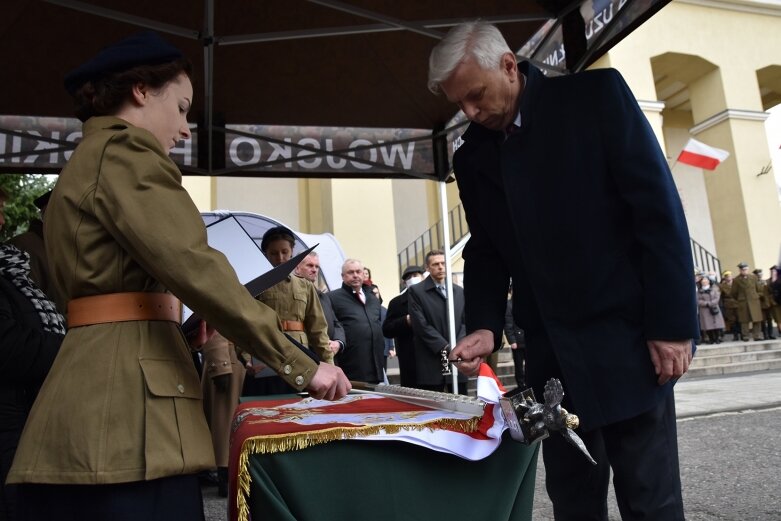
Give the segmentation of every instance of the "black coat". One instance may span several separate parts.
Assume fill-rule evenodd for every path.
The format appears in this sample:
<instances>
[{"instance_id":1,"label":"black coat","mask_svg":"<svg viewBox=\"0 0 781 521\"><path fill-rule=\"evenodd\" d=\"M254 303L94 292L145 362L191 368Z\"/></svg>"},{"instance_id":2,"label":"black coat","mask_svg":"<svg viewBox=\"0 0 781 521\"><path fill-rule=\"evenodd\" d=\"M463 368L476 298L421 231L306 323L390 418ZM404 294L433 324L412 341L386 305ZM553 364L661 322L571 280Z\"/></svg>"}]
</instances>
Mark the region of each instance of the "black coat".
<instances>
[{"instance_id":1,"label":"black coat","mask_svg":"<svg viewBox=\"0 0 781 521\"><path fill-rule=\"evenodd\" d=\"M499 340L503 322L509 278L513 279L513 309L517 325L526 332L529 380L538 394L547 378L560 376L584 428L589 429L634 416L653 407L671 391L672 383L658 387L646 342L650 339L684 340L697 335L696 306L691 281L693 269L688 232L682 208L667 162L654 134L627 85L616 70L597 70L549 79L527 63L519 65L528 80L520 101L521 129L505 140L504 134L471 123L454 158L454 168L472 237L463 251L467 330L491 329ZM579 298L563 303L561 297L575 290Z\"/></svg>"},{"instance_id":2,"label":"black coat","mask_svg":"<svg viewBox=\"0 0 781 521\"><path fill-rule=\"evenodd\" d=\"M400 374L400 382L402 386L409 387L414 386L416 382L413 338L411 325L407 323L408 307L408 289L389 301L386 317L382 324L383 335L387 338L393 338L395 342L396 354L398 358Z\"/></svg>"},{"instance_id":3,"label":"black coat","mask_svg":"<svg viewBox=\"0 0 781 521\"><path fill-rule=\"evenodd\" d=\"M326 293L322 292L318 290L318 295L327 324L327 334L330 340L340 342L344 347L346 338L343 326L341 324L336 318L331 302Z\"/></svg>"},{"instance_id":4,"label":"black coat","mask_svg":"<svg viewBox=\"0 0 781 521\"><path fill-rule=\"evenodd\" d=\"M439 385L445 383L445 377L442 373L441 350L450 344L447 300L437 288L432 278L428 277L424 281L409 288L409 313L411 317L413 333L417 383L421 385ZM453 293L455 328L457 340L463 338L466 333L464 318L464 296L463 289L459 286L453 284ZM466 378L463 373L459 373L459 382L466 382ZM447 384L451 381L448 376Z\"/></svg>"},{"instance_id":5,"label":"black coat","mask_svg":"<svg viewBox=\"0 0 781 521\"><path fill-rule=\"evenodd\" d=\"M44 331L40 317L28 298L21 293L12 283L0 276L0 424L3 431L18 429L20 434L38 389L48 373L60 346L63 336L56 333Z\"/></svg>"},{"instance_id":6,"label":"black coat","mask_svg":"<svg viewBox=\"0 0 781 521\"><path fill-rule=\"evenodd\" d=\"M348 379L373 383L377 383L383 380L384 349L384 339L382 333L380 317L380 302L371 291L364 291L366 298L365 306L354 294L351 287L343 283L342 287L328 293L336 318L340 321L344 329L346 340L345 347L335 357L336 364L342 368Z\"/></svg>"}]
</instances>

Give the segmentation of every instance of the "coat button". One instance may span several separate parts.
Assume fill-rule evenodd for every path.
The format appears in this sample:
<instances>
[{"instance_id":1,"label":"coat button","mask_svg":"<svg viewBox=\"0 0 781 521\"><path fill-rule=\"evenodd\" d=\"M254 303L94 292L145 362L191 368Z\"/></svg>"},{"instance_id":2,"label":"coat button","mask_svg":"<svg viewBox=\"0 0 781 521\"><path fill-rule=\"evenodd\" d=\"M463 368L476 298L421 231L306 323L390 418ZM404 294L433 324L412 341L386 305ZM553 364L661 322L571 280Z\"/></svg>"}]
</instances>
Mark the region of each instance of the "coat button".
<instances>
[{"instance_id":1,"label":"coat button","mask_svg":"<svg viewBox=\"0 0 781 521\"><path fill-rule=\"evenodd\" d=\"M183 385L181 384L180 383L177 387L177 388L180 393L184 393L185 390Z\"/></svg>"},{"instance_id":2,"label":"coat button","mask_svg":"<svg viewBox=\"0 0 781 521\"><path fill-rule=\"evenodd\" d=\"M289 375L292 371L292 367L289 365L285 365L283 369L284 374Z\"/></svg>"},{"instance_id":3,"label":"coat button","mask_svg":"<svg viewBox=\"0 0 781 521\"><path fill-rule=\"evenodd\" d=\"M296 377L295 380L296 385L300 386L303 385L304 381L304 380L303 376L300 376L300 375Z\"/></svg>"}]
</instances>

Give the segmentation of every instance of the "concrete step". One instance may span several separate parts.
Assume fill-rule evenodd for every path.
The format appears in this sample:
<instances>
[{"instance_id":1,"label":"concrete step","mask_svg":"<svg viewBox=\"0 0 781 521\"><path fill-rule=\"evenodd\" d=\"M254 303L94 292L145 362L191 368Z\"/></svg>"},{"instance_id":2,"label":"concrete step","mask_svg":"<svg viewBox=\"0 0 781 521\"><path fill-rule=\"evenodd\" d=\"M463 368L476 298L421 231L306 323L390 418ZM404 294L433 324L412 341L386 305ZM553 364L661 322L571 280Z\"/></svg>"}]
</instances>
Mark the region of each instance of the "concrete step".
<instances>
[{"instance_id":1,"label":"concrete step","mask_svg":"<svg viewBox=\"0 0 781 521\"><path fill-rule=\"evenodd\" d=\"M731 353L729 354L719 354L703 356L698 355L694 359L690 368L694 369L719 365L729 365L744 362L773 360L776 359L781 359L781 349L768 349L764 350Z\"/></svg>"},{"instance_id":2,"label":"concrete step","mask_svg":"<svg viewBox=\"0 0 781 521\"><path fill-rule=\"evenodd\" d=\"M693 378L707 376L711 376L761 371L777 370L781 370L781 356L775 359L755 361L740 362L722 365L717 365L694 368L690 368L686 377Z\"/></svg>"}]
</instances>

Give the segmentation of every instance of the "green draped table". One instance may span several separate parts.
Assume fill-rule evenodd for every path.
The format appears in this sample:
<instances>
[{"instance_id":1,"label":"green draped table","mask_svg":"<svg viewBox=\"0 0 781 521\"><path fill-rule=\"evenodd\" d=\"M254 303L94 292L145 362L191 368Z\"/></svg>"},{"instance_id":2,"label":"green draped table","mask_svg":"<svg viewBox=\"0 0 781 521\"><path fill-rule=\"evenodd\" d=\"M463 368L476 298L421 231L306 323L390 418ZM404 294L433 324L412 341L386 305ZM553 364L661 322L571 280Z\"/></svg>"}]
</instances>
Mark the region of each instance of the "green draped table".
<instances>
[{"instance_id":1,"label":"green draped table","mask_svg":"<svg viewBox=\"0 0 781 521\"><path fill-rule=\"evenodd\" d=\"M236 508L236 458L231 460L230 520L275 521L424 521L531 520L535 482L538 445L528 446L515 442L505 433L502 442L490 456L478 461L471 461L402 441L341 440L310 446L304 449L262 454L245 454L249 487L243 512ZM237 449L243 440L233 437L232 451Z\"/></svg>"}]
</instances>

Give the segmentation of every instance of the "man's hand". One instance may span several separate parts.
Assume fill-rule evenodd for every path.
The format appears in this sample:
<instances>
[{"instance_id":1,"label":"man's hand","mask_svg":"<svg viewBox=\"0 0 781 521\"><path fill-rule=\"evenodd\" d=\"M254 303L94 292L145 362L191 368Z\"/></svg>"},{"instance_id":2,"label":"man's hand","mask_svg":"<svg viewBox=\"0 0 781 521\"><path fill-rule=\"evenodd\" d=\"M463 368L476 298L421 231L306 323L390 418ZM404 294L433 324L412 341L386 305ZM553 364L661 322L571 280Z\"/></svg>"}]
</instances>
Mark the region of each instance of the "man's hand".
<instances>
[{"instance_id":1,"label":"man's hand","mask_svg":"<svg viewBox=\"0 0 781 521\"><path fill-rule=\"evenodd\" d=\"M685 374L692 359L692 349L691 340L675 341L653 340L647 341L648 348L655 371L658 376L658 384L663 385L668 382L671 378L677 379Z\"/></svg>"},{"instance_id":2,"label":"man's hand","mask_svg":"<svg viewBox=\"0 0 781 521\"><path fill-rule=\"evenodd\" d=\"M517 343L511 343L510 346L510 348L514 350L517 349Z\"/></svg>"},{"instance_id":3,"label":"man's hand","mask_svg":"<svg viewBox=\"0 0 781 521\"><path fill-rule=\"evenodd\" d=\"M330 340L329 343L329 349L335 354L336 354L340 351L341 347L341 345L339 341L334 340Z\"/></svg>"},{"instance_id":4,"label":"man's hand","mask_svg":"<svg viewBox=\"0 0 781 521\"><path fill-rule=\"evenodd\" d=\"M449 355L449 359L455 363L458 370L469 376L476 374L483 359L488 356L493 352L494 344L494 334L489 330L481 329L473 332L461 339Z\"/></svg>"},{"instance_id":5,"label":"man's hand","mask_svg":"<svg viewBox=\"0 0 781 521\"><path fill-rule=\"evenodd\" d=\"M343 372L341 368L331 364L321 363L318 368L307 389L312 397L319 399L332 400L336 400L341 398L347 394L351 388L351 384Z\"/></svg>"}]
</instances>

